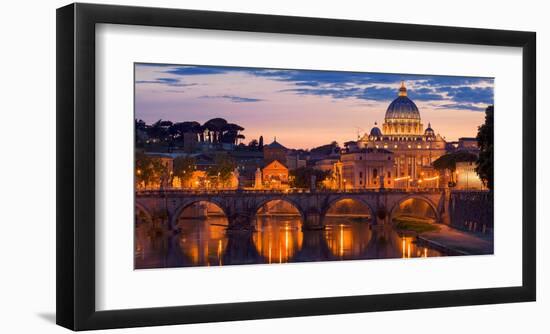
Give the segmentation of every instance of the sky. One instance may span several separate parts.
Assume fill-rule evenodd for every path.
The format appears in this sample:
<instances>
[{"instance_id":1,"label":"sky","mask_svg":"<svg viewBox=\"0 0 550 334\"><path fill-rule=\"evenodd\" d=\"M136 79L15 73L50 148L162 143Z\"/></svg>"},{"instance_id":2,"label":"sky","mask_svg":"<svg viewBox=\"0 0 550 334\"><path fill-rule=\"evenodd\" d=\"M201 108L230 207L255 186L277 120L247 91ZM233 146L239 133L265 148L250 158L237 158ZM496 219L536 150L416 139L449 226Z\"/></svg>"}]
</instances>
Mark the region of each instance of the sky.
<instances>
[{"instance_id":1,"label":"sky","mask_svg":"<svg viewBox=\"0 0 550 334\"><path fill-rule=\"evenodd\" d=\"M244 127L244 144L263 135L266 145L275 139L286 147L308 149L336 141L341 144L367 132L377 123L380 128L388 105L397 97L401 81L405 82L409 96L418 106L424 127L431 123L432 128L448 141L456 140L460 137L475 137L478 127L484 122L484 109L494 101L494 78L355 72L347 72L210 66L153 64L135 63L135 117L150 124L160 119L175 122L196 121L202 124L212 118L220 117Z\"/></svg>"}]
</instances>

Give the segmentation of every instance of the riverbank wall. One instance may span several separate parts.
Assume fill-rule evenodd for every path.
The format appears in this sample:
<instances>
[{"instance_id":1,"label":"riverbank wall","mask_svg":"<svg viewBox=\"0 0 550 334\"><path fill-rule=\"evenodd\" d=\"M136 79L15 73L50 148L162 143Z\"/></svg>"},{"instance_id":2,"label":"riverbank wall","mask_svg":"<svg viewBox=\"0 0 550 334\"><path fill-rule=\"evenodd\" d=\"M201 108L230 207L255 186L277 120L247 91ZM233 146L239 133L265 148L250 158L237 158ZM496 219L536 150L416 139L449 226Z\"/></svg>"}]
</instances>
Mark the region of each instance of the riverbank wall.
<instances>
[{"instance_id":1,"label":"riverbank wall","mask_svg":"<svg viewBox=\"0 0 550 334\"><path fill-rule=\"evenodd\" d=\"M494 208L493 193L488 191L452 191L450 195L449 204L450 225L455 228L462 230L467 231L485 234L492 234L494 229L494 221L493 214Z\"/></svg>"}]
</instances>

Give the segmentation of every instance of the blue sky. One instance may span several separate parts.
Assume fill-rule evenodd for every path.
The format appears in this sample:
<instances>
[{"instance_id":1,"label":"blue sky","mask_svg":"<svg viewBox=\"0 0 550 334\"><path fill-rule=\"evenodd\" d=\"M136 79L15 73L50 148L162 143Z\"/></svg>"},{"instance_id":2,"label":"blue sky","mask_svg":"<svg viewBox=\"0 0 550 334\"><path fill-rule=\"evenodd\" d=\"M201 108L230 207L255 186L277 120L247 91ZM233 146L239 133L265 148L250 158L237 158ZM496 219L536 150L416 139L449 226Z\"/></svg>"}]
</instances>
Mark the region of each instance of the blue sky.
<instances>
[{"instance_id":1,"label":"blue sky","mask_svg":"<svg viewBox=\"0 0 550 334\"><path fill-rule=\"evenodd\" d=\"M368 131L376 122L381 123L388 104L396 97L401 81L405 82L408 89L408 95L419 107L424 125L430 122L436 131L451 141L462 136L472 136L483 121L483 112L487 105L493 104L494 92L494 80L490 78L373 73L248 68L242 67L199 66L152 64L135 64L136 117L151 122L161 119L176 121L194 120L202 122L214 117L221 117L245 127L246 142L261 135L267 138L276 136L288 146L309 148L335 140L340 142L355 139L357 133Z\"/></svg>"}]
</instances>

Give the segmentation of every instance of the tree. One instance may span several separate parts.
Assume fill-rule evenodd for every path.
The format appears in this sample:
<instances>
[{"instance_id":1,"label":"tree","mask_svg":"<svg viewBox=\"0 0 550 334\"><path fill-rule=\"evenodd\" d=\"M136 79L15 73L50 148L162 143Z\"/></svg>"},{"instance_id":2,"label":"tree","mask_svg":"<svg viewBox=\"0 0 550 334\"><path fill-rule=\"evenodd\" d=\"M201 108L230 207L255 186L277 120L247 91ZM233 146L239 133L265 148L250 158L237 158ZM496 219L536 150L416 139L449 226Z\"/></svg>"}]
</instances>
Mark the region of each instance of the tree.
<instances>
[{"instance_id":1,"label":"tree","mask_svg":"<svg viewBox=\"0 0 550 334\"><path fill-rule=\"evenodd\" d=\"M167 164L164 164L160 158L154 158L154 156L151 160L151 164L153 172L153 182L157 182L160 188L164 187L164 185L168 182L170 177L168 173L168 168Z\"/></svg>"},{"instance_id":2,"label":"tree","mask_svg":"<svg viewBox=\"0 0 550 334\"><path fill-rule=\"evenodd\" d=\"M262 151L263 149L264 143L263 136L261 136L259 137L258 150Z\"/></svg>"},{"instance_id":3,"label":"tree","mask_svg":"<svg viewBox=\"0 0 550 334\"><path fill-rule=\"evenodd\" d=\"M135 119L135 130L145 130L146 128L146 124L143 120L139 119Z\"/></svg>"},{"instance_id":4,"label":"tree","mask_svg":"<svg viewBox=\"0 0 550 334\"><path fill-rule=\"evenodd\" d=\"M237 144L238 139L244 139L244 135L240 134L239 133L239 132L244 130L244 128L236 124L232 123L229 123L222 127L222 129L221 142L226 143Z\"/></svg>"},{"instance_id":5,"label":"tree","mask_svg":"<svg viewBox=\"0 0 550 334\"><path fill-rule=\"evenodd\" d=\"M203 127L208 131L209 141L213 143L217 143L220 142L222 133L224 128L228 124L226 120L222 118L213 118L215 119L211 119L204 123Z\"/></svg>"},{"instance_id":6,"label":"tree","mask_svg":"<svg viewBox=\"0 0 550 334\"><path fill-rule=\"evenodd\" d=\"M160 119L147 128L147 135L151 138L155 139L161 142L167 141L168 134L168 128L172 125L171 122L165 121L161 119Z\"/></svg>"},{"instance_id":7,"label":"tree","mask_svg":"<svg viewBox=\"0 0 550 334\"><path fill-rule=\"evenodd\" d=\"M253 149L257 149L259 144L258 141L259 140L253 139L248 143L248 147L252 148Z\"/></svg>"},{"instance_id":8,"label":"tree","mask_svg":"<svg viewBox=\"0 0 550 334\"><path fill-rule=\"evenodd\" d=\"M142 152L136 152L135 157L135 179L137 183L138 187L143 184L144 187L147 188L148 184L153 181L154 173L152 166L152 159L148 156Z\"/></svg>"},{"instance_id":9,"label":"tree","mask_svg":"<svg viewBox=\"0 0 550 334\"><path fill-rule=\"evenodd\" d=\"M169 127L168 131L175 141L183 143L184 139L184 134L188 133L192 133L196 134L200 132L201 127L199 123L194 121L188 121L184 122L180 122L176 123Z\"/></svg>"},{"instance_id":10,"label":"tree","mask_svg":"<svg viewBox=\"0 0 550 334\"><path fill-rule=\"evenodd\" d=\"M152 157L147 155L142 152L136 152L135 157L135 178L138 185L143 185L146 189L151 184L157 184L161 187L165 182L162 181L168 181L169 176L168 171L168 167L160 158Z\"/></svg>"},{"instance_id":11,"label":"tree","mask_svg":"<svg viewBox=\"0 0 550 334\"><path fill-rule=\"evenodd\" d=\"M493 190L494 182L494 133L494 106L490 106L486 108L485 115L485 123L478 128L477 140L480 150L476 165L476 172L488 188L488 189Z\"/></svg>"},{"instance_id":12,"label":"tree","mask_svg":"<svg viewBox=\"0 0 550 334\"><path fill-rule=\"evenodd\" d=\"M181 188L184 188L186 183L190 181L193 175L193 173L196 167L196 160L191 157L177 157L173 162L173 176L179 178L181 182Z\"/></svg>"},{"instance_id":13,"label":"tree","mask_svg":"<svg viewBox=\"0 0 550 334\"><path fill-rule=\"evenodd\" d=\"M330 176L331 172L329 171L324 171L316 169L309 167L300 167L290 171L290 186L294 188L310 188L311 182L311 178L314 174L316 178L316 188L322 188L322 184L325 179Z\"/></svg>"},{"instance_id":14,"label":"tree","mask_svg":"<svg viewBox=\"0 0 550 334\"><path fill-rule=\"evenodd\" d=\"M219 154L214 157L214 165L207 170L207 174L211 180L212 184L216 187L222 187L226 185L230 181L232 174L236 167L235 161L229 156L225 154Z\"/></svg>"}]
</instances>

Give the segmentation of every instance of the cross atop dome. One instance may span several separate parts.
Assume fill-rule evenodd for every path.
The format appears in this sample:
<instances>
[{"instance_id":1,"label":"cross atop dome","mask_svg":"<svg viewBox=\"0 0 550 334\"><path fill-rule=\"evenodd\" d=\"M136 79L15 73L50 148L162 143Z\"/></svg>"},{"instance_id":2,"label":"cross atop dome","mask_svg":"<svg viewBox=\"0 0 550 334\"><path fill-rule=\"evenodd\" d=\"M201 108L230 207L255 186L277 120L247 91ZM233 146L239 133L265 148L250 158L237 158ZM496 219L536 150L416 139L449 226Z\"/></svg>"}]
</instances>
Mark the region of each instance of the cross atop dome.
<instances>
[{"instance_id":1,"label":"cross atop dome","mask_svg":"<svg viewBox=\"0 0 550 334\"><path fill-rule=\"evenodd\" d=\"M405 97L407 96L407 89L403 80L401 83L401 86L399 90L399 94L397 95Z\"/></svg>"}]
</instances>

